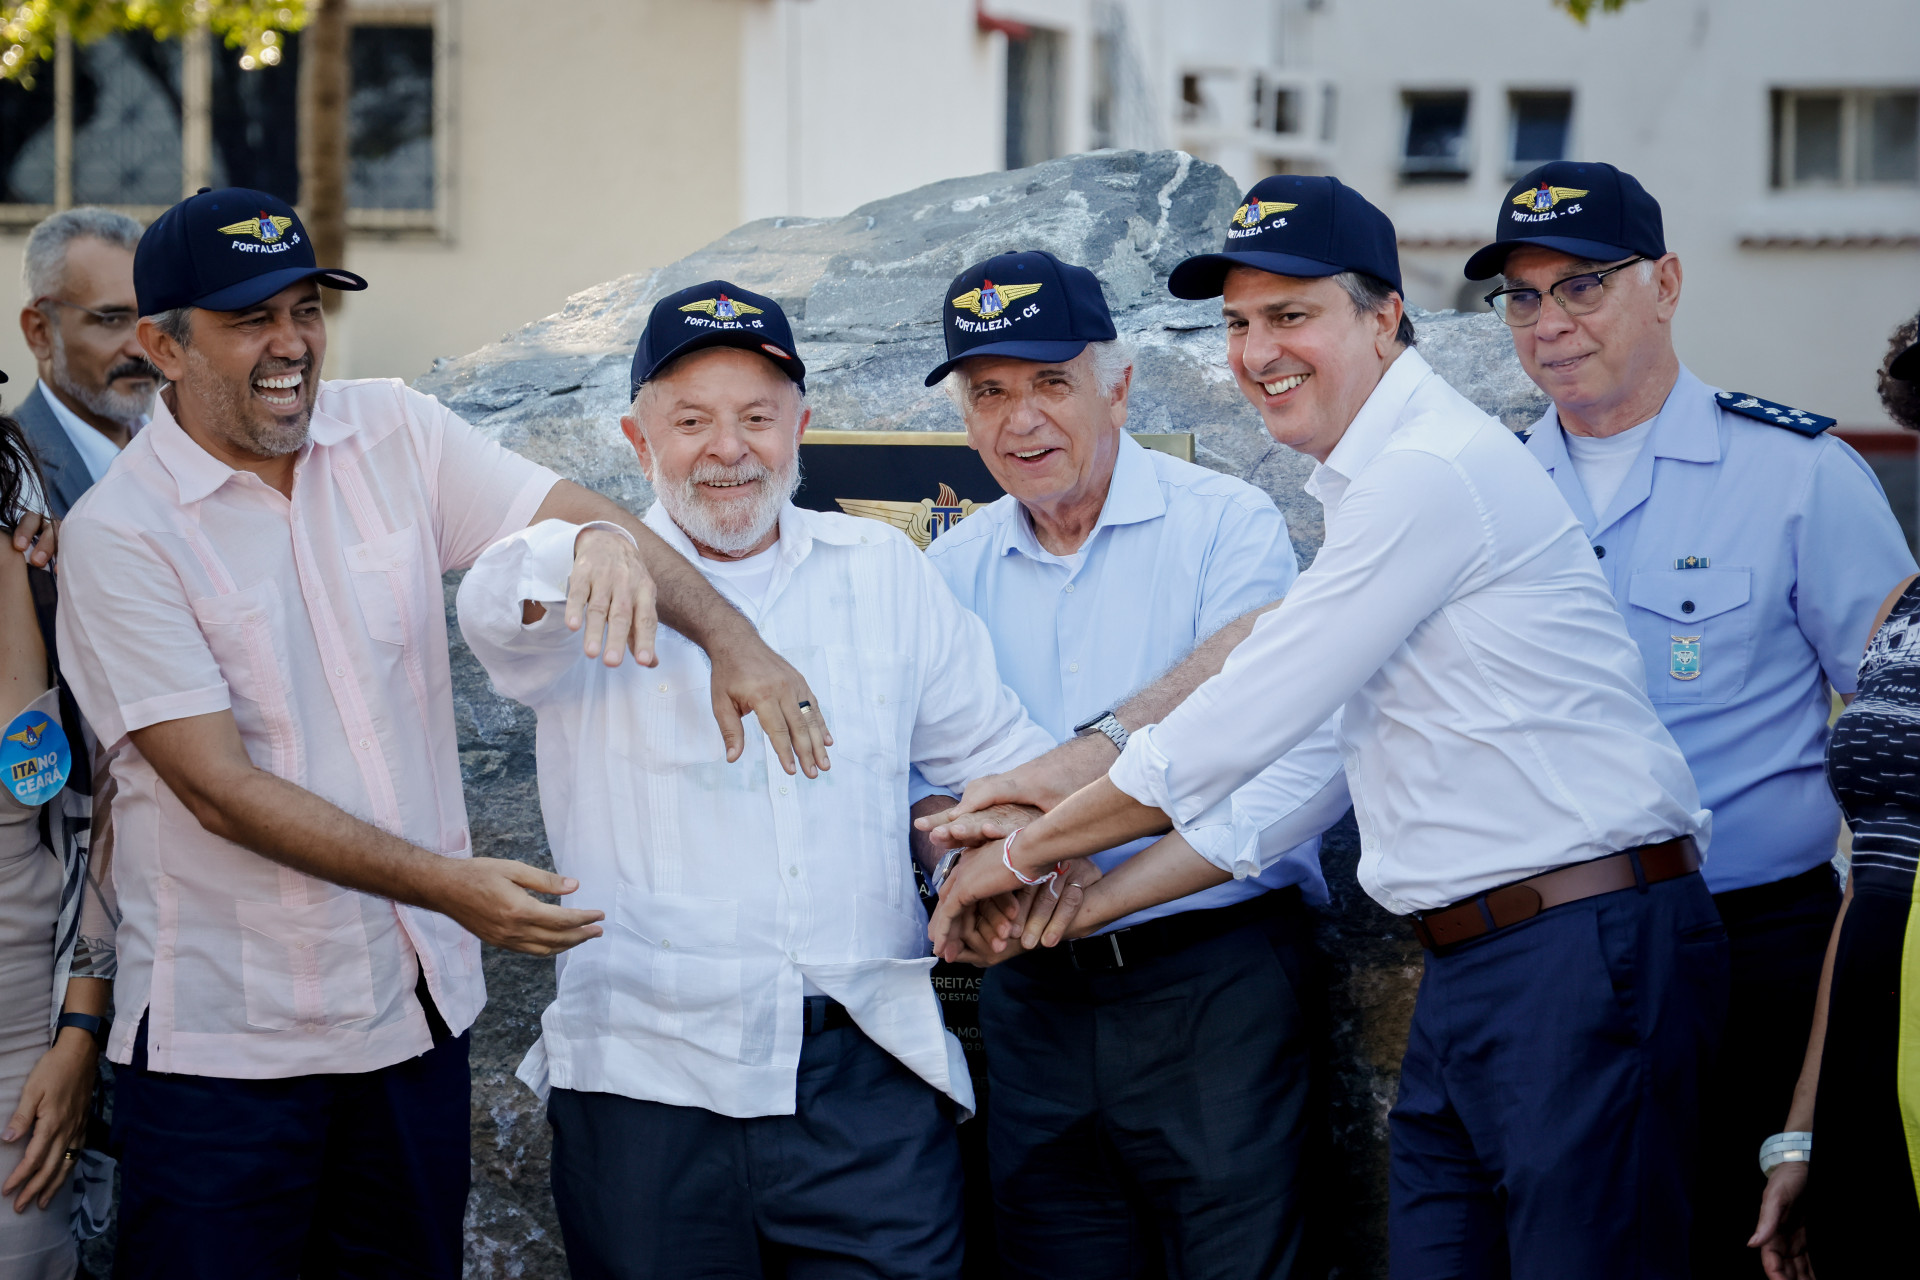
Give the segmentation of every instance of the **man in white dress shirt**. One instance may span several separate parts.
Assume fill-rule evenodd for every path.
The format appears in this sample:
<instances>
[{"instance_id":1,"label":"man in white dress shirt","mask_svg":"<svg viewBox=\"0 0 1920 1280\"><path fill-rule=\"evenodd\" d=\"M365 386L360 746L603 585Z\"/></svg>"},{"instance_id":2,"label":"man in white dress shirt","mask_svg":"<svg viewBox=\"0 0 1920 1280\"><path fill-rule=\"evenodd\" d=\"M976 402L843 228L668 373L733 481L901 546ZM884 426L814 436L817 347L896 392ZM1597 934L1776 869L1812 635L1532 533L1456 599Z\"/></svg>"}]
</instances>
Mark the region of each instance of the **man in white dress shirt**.
<instances>
[{"instance_id":1,"label":"man in white dress shirt","mask_svg":"<svg viewBox=\"0 0 1920 1280\"><path fill-rule=\"evenodd\" d=\"M696 649L663 630L655 669L611 668L586 659L559 617L576 538L624 535L549 521L495 545L476 564L458 592L462 632L501 692L537 709L541 797L556 866L581 883L576 901L606 911L609 936L567 957L522 1078L547 1095L554 1134L553 1189L574 1277L716 1276L958 1277L961 1262L960 1165L954 1123L975 1101L958 1041L943 1028L907 839L909 767L943 790L1022 762L1053 746L998 678L989 637L905 536L876 522L794 507L806 372L777 303L721 280L671 294L656 305L634 358L634 407L622 423L658 496L645 522L698 567L820 691L833 727L834 767L810 781L785 775L754 749L730 767L708 711L707 663Z\"/></svg>"},{"instance_id":2,"label":"man in white dress shirt","mask_svg":"<svg viewBox=\"0 0 1920 1280\"><path fill-rule=\"evenodd\" d=\"M949 949L948 922L964 904L1118 840L1205 821L1247 780L1342 707L1342 749L1362 839L1361 885L1390 911L1411 916L1428 956L1391 1122L1391 1257L1395 1277L1685 1277L1697 1102L1726 1009L1727 942L1698 868L1708 820L1682 756L1648 701L1642 667L1577 519L1513 434L1458 395L1417 356L1401 305L1395 233L1386 216L1331 177L1266 178L1246 196L1257 225L1230 229L1225 252L1183 262L1169 284L1182 297L1224 296L1229 366L1276 440L1317 459L1308 488L1326 507L1327 541L1280 606L1262 615L1220 664L1225 643L1207 645L1146 702L1194 691L1164 717L1119 709L1133 736L1113 768L1024 829L969 856L950 877L931 931ZM1020 789L992 782L967 798L976 805ZM1059 785L1064 750L1034 773Z\"/></svg>"},{"instance_id":3,"label":"man in white dress shirt","mask_svg":"<svg viewBox=\"0 0 1920 1280\"><path fill-rule=\"evenodd\" d=\"M1158 1267L1189 1279L1250 1280L1294 1274L1306 1228L1303 1161L1314 1033L1309 902L1325 902L1318 838L1349 806L1331 722L1235 796L1233 820L1191 831L1187 859L1212 882L1186 896L1131 911L1092 878L1121 867L1149 841L1128 842L1075 865L1055 909L1050 889L1025 893L1025 936L1073 912L1080 888L1091 889L1079 918L1058 925L1081 935L1051 950L995 938L974 954L992 963L978 997L992 1101L985 1114L1001 1268L1008 1277L1119 1277ZM1298 572L1285 521L1269 497L1244 482L1143 448L1124 430L1133 370L1094 273L1037 251L998 255L959 273L941 305L947 357L927 380L946 383L967 424L968 440L1007 494L930 543L927 558L992 635L1000 670L1031 716L1056 740L1098 731L1125 741L1110 709L1226 622L1283 596ZM965 302L988 281L1019 293L1006 328L967 324ZM1203 1114L1190 1104L1197 1092L1212 1100Z\"/></svg>"}]
</instances>

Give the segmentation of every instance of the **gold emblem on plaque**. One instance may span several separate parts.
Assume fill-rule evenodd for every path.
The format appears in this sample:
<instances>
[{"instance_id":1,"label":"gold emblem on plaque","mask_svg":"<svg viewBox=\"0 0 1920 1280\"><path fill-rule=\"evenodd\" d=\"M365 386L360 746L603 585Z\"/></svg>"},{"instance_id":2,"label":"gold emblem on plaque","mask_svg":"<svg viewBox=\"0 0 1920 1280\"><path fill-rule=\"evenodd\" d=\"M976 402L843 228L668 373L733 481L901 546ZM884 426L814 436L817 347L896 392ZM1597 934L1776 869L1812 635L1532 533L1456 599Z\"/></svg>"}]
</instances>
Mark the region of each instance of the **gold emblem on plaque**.
<instances>
[{"instance_id":1,"label":"gold emblem on plaque","mask_svg":"<svg viewBox=\"0 0 1920 1280\"><path fill-rule=\"evenodd\" d=\"M950 529L962 519L987 505L959 498L951 487L942 481L936 497L915 502L876 500L835 499L838 505L846 514L882 521L902 530L921 550L925 550L934 538Z\"/></svg>"}]
</instances>

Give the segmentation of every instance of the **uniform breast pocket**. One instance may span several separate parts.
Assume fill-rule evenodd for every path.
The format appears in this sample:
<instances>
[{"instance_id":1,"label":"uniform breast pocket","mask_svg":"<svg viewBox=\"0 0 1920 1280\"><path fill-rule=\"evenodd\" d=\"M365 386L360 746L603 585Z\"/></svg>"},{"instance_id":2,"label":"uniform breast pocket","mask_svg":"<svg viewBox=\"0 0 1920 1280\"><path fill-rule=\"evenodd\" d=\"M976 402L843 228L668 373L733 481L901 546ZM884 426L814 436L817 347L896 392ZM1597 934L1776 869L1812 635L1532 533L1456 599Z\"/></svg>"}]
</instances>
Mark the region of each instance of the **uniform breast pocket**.
<instances>
[{"instance_id":1,"label":"uniform breast pocket","mask_svg":"<svg viewBox=\"0 0 1920 1280\"><path fill-rule=\"evenodd\" d=\"M372 1018L376 1011L367 938L358 894L344 893L320 902L296 904L241 902L236 904L242 932L242 976L248 1024L264 1029L285 1030L298 1026L335 1027Z\"/></svg>"},{"instance_id":2,"label":"uniform breast pocket","mask_svg":"<svg viewBox=\"0 0 1920 1280\"><path fill-rule=\"evenodd\" d=\"M613 1024L687 1042L728 1061L740 1061L743 1029L742 963L737 945L737 902L649 892L621 885L612 915L615 923L611 1010Z\"/></svg>"},{"instance_id":3,"label":"uniform breast pocket","mask_svg":"<svg viewBox=\"0 0 1920 1280\"><path fill-rule=\"evenodd\" d=\"M1725 703L1742 691L1756 638L1756 612L1751 601L1752 572L1744 569L1706 569L1643 571L1632 574L1627 595L1629 628L1646 661L1649 693L1653 703Z\"/></svg>"},{"instance_id":4,"label":"uniform breast pocket","mask_svg":"<svg viewBox=\"0 0 1920 1280\"><path fill-rule=\"evenodd\" d=\"M392 533L347 547L345 552L350 575L368 635L377 640L394 645L405 645L419 585L415 580L419 551L413 525Z\"/></svg>"}]
</instances>

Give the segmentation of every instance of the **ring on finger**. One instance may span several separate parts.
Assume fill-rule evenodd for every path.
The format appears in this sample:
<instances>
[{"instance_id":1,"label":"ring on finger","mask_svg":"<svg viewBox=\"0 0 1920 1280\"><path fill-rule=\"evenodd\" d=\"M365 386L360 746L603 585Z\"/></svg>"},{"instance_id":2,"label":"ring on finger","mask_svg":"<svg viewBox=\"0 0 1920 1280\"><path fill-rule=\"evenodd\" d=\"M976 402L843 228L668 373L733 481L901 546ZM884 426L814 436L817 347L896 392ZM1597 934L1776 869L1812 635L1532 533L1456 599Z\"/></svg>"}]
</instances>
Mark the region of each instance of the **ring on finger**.
<instances>
[{"instance_id":1,"label":"ring on finger","mask_svg":"<svg viewBox=\"0 0 1920 1280\"><path fill-rule=\"evenodd\" d=\"M801 712L805 714L817 714L811 702L803 699L798 702L798 707Z\"/></svg>"},{"instance_id":2,"label":"ring on finger","mask_svg":"<svg viewBox=\"0 0 1920 1280\"><path fill-rule=\"evenodd\" d=\"M62 1157L63 1162L76 1162L80 1154L78 1150L69 1148L64 1151Z\"/></svg>"}]
</instances>

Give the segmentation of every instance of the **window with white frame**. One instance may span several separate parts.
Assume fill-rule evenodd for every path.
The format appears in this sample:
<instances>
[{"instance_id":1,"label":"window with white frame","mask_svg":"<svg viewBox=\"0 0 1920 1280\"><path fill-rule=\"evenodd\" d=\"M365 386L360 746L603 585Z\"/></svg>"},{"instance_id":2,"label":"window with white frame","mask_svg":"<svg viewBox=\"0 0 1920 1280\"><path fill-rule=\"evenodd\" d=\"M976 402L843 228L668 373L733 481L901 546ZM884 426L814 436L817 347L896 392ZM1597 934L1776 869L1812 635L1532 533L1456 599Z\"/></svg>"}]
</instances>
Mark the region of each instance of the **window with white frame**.
<instances>
[{"instance_id":1,"label":"window with white frame","mask_svg":"<svg viewBox=\"0 0 1920 1280\"><path fill-rule=\"evenodd\" d=\"M1456 181L1465 179L1470 172L1468 134L1469 93L1464 90L1450 91L1409 91L1403 94L1404 122L1399 172L1404 181Z\"/></svg>"},{"instance_id":2,"label":"window with white frame","mask_svg":"<svg viewBox=\"0 0 1920 1280\"><path fill-rule=\"evenodd\" d=\"M1906 186L1920 185L1920 88L1886 89L1778 89L1772 93L1773 149L1772 184L1775 188Z\"/></svg>"},{"instance_id":3,"label":"window with white frame","mask_svg":"<svg viewBox=\"0 0 1920 1280\"><path fill-rule=\"evenodd\" d=\"M72 48L39 69L29 85L0 81L0 222L25 225L69 204L105 204L150 218L181 197L187 185L249 186L299 203L300 34L280 36L273 62L244 67L236 54L214 40L195 94L196 59L183 55L183 46L135 32ZM445 42L438 37L437 5L387 4L353 11L349 46L348 181L349 226L359 230L434 230L439 227L445 187ZM196 103L204 103L207 153L196 183L187 183L189 123Z\"/></svg>"}]
</instances>

